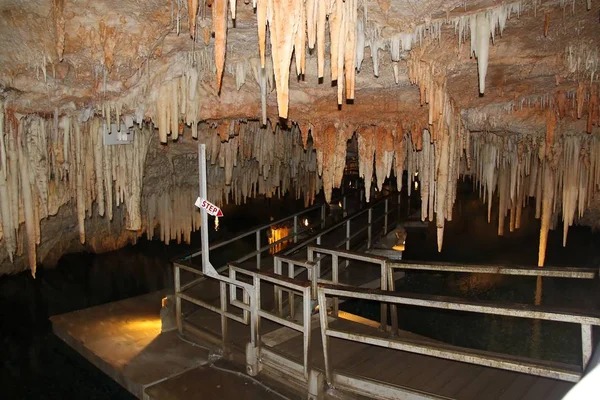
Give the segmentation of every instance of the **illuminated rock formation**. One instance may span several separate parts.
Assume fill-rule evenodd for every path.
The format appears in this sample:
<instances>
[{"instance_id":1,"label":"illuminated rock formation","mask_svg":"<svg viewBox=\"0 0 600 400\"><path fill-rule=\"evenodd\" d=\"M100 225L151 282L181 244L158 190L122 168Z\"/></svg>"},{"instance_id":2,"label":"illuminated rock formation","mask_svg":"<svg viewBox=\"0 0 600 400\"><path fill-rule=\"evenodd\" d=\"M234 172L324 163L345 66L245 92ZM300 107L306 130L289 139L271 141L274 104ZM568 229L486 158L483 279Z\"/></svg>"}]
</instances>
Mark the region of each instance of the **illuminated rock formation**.
<instances>
[{"instance_id":1,"label":"illuminated rock formation","mask_svg":"<svg viewBox=\"0 0 600 400\"><path fill-rule=\"evenodd\" d=\"M593 224L600 184L600 132L598 3L590 1L491 1L257 0L239 3L234 0L117 2L106 0L85 4L69 0L8 1L1 4L0 45L0 272L19 270L10 263L26 263L33 272L48 252L38 254L50 238L44 228L60 213L76 218L79 243L98 242L97 219L134 234L94 249L109 250L144 233L164 240L188 241L200 222L192 203L197 189L196 141L205 142L209 150L209 199L215 203L240 202L253 195L277 196L289 191L309 205L322 188L327 199L342 182L347 141L355 136L359 149L359 173L369 187L394 175L400 187L403 172L419 180L423 220L435 221L441 251L445 221L451 220L458 178L472 175L484 202L499 206L498 234L519 228L522 206L533 200L541 222L539 264L544 265L548 232L560 219L566 245L568 228L578 221ZM123 127L134 136L132 145L104 146L104 129L113 125Z\"/></svg>"}]
</instances>

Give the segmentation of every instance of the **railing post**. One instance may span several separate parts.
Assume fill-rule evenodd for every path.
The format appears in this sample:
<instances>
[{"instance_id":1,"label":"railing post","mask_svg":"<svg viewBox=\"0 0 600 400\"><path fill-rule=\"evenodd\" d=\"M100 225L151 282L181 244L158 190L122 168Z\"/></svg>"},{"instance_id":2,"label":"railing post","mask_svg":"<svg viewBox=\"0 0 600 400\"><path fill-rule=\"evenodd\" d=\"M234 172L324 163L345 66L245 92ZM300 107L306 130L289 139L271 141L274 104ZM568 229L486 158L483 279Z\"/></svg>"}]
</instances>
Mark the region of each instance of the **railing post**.
<instances>
[{"instance_id":1,"label":"railing post","mask_svg":"<svg viewBox=\"0 0 600 400\"><path fill-rule=\"evenodd\" d=\"M367 226L368 236L367 249L371 249L372 243L372 207L368 209L368 228Z\"/></svg>"},{"instance_id":2,"label":"railing post","mask_svg":"<svg viewBox=\"0 0 600 400\"><path fill-rule=\"evenodd\" d=\"M251 309L254 316L251 321L253 329L254 327L253 338L256 341L252 344L256 347L260 347L260 317L259 312L261 309L260 279L258 274L253 274L253 296ZM252 335L252 329L251 332Z\"/></svg>"},{"instance_id":3,"label":"railing post","mask_svg":"<svg viewBox=\"0 0 600 400\"><path fill-rule=\"evenodd\" d=\"M174 271L175 293L175 299L176 317L176 321L177 327L179 334L183 334L182 321L181 298L180 299L181 288L180 273L180 269L175 262L174 267Z\"/></svg>"},{"instance_id":4,"label":"railing post","mask_svg":"<svg viewBox=\"0 0 600 400\"><path fill-rule=\"evenodd\" d=\"M397 219L396 225L397 227L400 222L401 216L401 194L402 193L398 192L397 201Z\"/></svg>"},{"instance_id":5,"label":"railing post","mask_svg":"<svg viewBox=\"0 0 600 400\"><path fill-rule=\"evenodd\" d=\"M324 229L325 227L325 219L326 209L326 205L324 202L323 205L321 207L321 229Z\"/></svg>"},{"instance_id":6,"label":"railing post","mask_svg":"<svg viewBox=\"0 0 600 400\"><path fill-rule=\"evenodd\" d=\"M308 382L310 368L309 361L310 340L311 332L311 297L311 288L306 288L303 293L303 350L304 372L304 377Z\"/></svg>"},{"instance_id":7,"label":"railing post","mask_svg":"<svg viewBox=\"0 0 600 400\"><path fill-rule=\"evenodd\" d=\"M392 335L398 335L398 311L397 304L393 303L391 305L390 303L391 325L392 325L391 332ZM395 285L393 268L386 262L386 272L388 279L388 288L391 292L395 292Z\"/></svg>"},{"instance_id":8,"label":"railing post","mask_svg":"<svg viewBox=\"0 0 600 400\"><path fill-rule=\"evenodd\" d=\"M387 285L388 281L387 274L387 265L385 261L383 261L380 266L380 275L381 273L380 282L380 286L383 291L387 290ZM388 307L387 303L382 302L380 306L381 306L381 314L380 329L386 332L387 320L387 311Z\"/></svg>"},{"instance_id":9,"label":"railing post","mask_svg":"<svg viewBox=\"0 0 600 400\"><path fill-rule=\"evenodd\" d=\"M221 314L220 312L221 322L222 348L224 353L227 352L227 347L228 325L228 319L226 315L227 309L227 286L226 282L222 281L220 283L220 306Z\"/></svg>"},{"instance_id":10,"label":"railing post","mask_svg":"<svg viewBox=\"0 0 600 400\"><path fill-rule=\"evenodd\" d=\"M582 371L586 372L585 371L590 359L592 355L592 332L591 325L581 324L582 344Z\"/></svg>"},{"instance_id":11,"label":"railing post","mask_svg":"<svg viewBox=\"0 0 600 400\"><path fill-rule=\"evenodd\" d=\"M384 229L383 236L385 236L387 234L388 230L388 197L386 197L384 203Z\"/></svg>"},{"instance_id":12,"label":"railing post","mask_svg":"<svg viewBox=\"0 0 600 400\"><path fill-rule=\"evenodd\" d=\"M279 317L282 316L282 291L280 287L274 284L274 300ZM282 275L282 261L279 257L275 256L273 259L274 263L274 273L278 275Z\"/></svg>"},{"instance_id":13,"label":"railing post","mask_svg":"<svg viewBox=\"0 0 600 400\"><path fill-rule=\"evenodd\" d=\"M298 216L296 215L294 216L293 225L293 242L296 243L297 243L298 235Z\"/></svg>"},{"instance_id":14,"label":"railing post","mask_svg":"<svg viewBox=\"0 0 600 400\"><path fill-rule=\"evenodd\" d=\"M257 270L258 268L260 271L261 263L261 255L260 250L261 246L260 239L260 230L256 232L256 249L257 253L256 256Z\"/></svg>"},{"instance_id":15,"label":"railing post","mask_svg":"<svg viewBox=\"0 0 600 400\"><path fill-rule=\"evenodd\" d=\"M337 254L332 254L332 280L334 284L338 284L339 283L338 256ZM333 317L338 318L339 301L338 297L334 297L333 302Z\"/></svg>"},{"instance_id":16,"label":"railing post","mask_svg":"<svg viewBox=\"0 0 600 400\"><path fill-rule=\"evenodd\" d=\"M345 238L346 236L345 248L346 250L350 250L351 244L351 221L349 218L346 222L346 233ZM344 261L344 268L348 267L350 263L350 262L349 258Z\"/></svg>"},{"instance_id":17,"label":"railing post","mask_svg":"<svg viewBox=\"0 0 600 400\"><path fill-rule=\"evenodd\" d=\"M362 187L359 193L359 209L362 209L363 207L363 200L364 190Z\"/></svg>"},{"instance_id":18,"label":"railing post","mask_svg":"<svg viewBox=\"0 0 600 400\"><path fill-rule=\"evenodd\" d=\"M288 296L289 310L290 318L294 319L295 307L295 296L293 290L289 290L288 292ZM288 264L288 277L292 279L295 279L294 263L290 262ZM310 277L310 270L308 274Z\"/></svg>"},{"instance_id":19,"label":"railing post","mask_svg":"<svg viewBox=\"0 0 600 400\"><path fill-rule=\"evenodd\" d=\"M323 348L324 364L327 383L329 385L333 384L331 367L329 357L329 338L327 334L328 326L327 309L326 298L325 293L321 290L319 290L318 294L319 314L321 326L322 344Z\"/></svg>"},{"instance_id":20,"label":"railing post","mask_svg":"<svg viewBox=\"0 0 600 400\"><path fill-rule=\"evenodd\" d=\"M344 196L342 200L343 216L344 218L347 217L347 196Z\"/></svg>"}]
</instances>

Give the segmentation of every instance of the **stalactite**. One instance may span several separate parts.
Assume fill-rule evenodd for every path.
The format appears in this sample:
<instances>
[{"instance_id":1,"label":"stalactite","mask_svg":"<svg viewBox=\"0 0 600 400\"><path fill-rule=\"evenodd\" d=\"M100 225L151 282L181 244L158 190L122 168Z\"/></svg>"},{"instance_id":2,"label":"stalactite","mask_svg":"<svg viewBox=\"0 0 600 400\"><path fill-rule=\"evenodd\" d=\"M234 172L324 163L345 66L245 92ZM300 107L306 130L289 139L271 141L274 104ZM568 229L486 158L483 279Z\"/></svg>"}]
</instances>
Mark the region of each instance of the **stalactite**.
<instances>
[{"instance_id":1,"label":"stalactite","mask_svg":"<svg viewBox=\"0 0 600 400\"><path fill-rule=\"evenodd\" d=\"M35 277L37 264L36 251L36 231L35 224L37 223L34 219L34 201L30 179L29 162L28 164L27 157L25 132L23 132L23 120L18 122L18 131L14 133L18 136L18 156L17 154L20 176L20 193L22 193L22 201L25 223L25 229L27 237L27 251L28 263L33 277Z\"/></svg>"},{"instance_id":2,"label":"stalactite","mask_svg":"<svg viewBox=\"0 0 600 400\"><path fill-rule=\"evenodd\" d=\"M214 0L212 8L213 26L213 30L215 33L215 62L217 71L216 78L216 86L218 91L220 91L221 87L225 61L225 57L227 41L227 30L228 26L227 21L227 10L228 0Z\"/></svg>"},{"instance_id":3,"label":"stalactite","mask_svg":"<svg viewBox=\"0 0 600 400\"><path fill-rule=\"evenodd\" d=\"M199 1L197 0L189 0L187 1L188 13L188 26L191 38L195 40L196 21L196 17L198 10L199 5Z\"/></svg>"},{"instance_id":4,"label":"stalactite","mask_svg":"<svg viewBox=\"0 0 600 400\"><path fill-rule=\"evenodd\" d=\"M365 180L365 197L367 202L370 201L370 193L373 174L373 170L375 151L375 128L370 126L357 130L358 137L359 159L359 176Z\"/></svg>"},{"instance_id":5,"label":"stalactite","mask_svg":"<svg viewBox=\"0 0 600 400\"><path fill-rule=\"evenodd\" d=\"M275 2L270 0L267 18L271 40L271 50L276 86L279 115L282 118L287 118L288 114L289 98L289 78L291 58L294 47L294 41L295 31L298 27L300 18L301 0L284 0Z\"/></svg>"}]
</instances>

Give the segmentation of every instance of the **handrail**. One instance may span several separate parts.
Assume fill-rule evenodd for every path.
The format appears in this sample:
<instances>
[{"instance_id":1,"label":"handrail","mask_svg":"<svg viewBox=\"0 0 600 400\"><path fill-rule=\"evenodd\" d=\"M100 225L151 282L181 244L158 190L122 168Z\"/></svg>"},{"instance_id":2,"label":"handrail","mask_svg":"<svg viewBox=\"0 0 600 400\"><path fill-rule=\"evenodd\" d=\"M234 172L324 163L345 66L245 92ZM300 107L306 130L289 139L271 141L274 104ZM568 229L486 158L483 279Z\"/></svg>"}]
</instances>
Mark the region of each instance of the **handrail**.
<instances>
[{"instance_id":1,"label":"handrail","mask_svg":"<svg viewBox=\"0 0 600 400\"><path fill-rule=\"evenodd\" d=\"M328 355L328 336L420 354L525 373L573 382L578 382L592 355L592 325L600 326L600 314L575 312L561 309L538 306L520 305L502 305L494 303L474 302L458 298L409 293L393 293L382 290L374 290L320 283L318 287L318 297L327 380L331 383L332 375ZM510 360L504 356L487 352L463 350L454 346L433 346L408 340L393 339L371 335L367 335L328 328L326 305L326 295L375 301L386 303L407 305L505 316L574 323L581 325L582 343L582 367L559 368L537 363Z\"/></svg>"},{"instance_id":2,"label":"handrail","mask_svg":"<svg viewBox=\"0 0 600 400\"><path fill-rule=\"evenodd\" d=\"M400 261L389 262L389 266L394 269L420 270L469 273L481 273L524 276L538 276L560 278L595 279L597 275L597 270L589 268L571 267L560 268L556 267L546 267L542 268L536 267L516 266L508 267L496 265L472 265L452 263L426 262L421 262L404 260Z\"/></svg>"},{"instance_id":3,"label":"handrail","mask_svg":"<svg viewBox=\"0 0 600 400\"><path fill-rule=\"evenodd\" d=\"M249 236L263 230L270 228L271 226L281 224L281 223L299 216L316 210L328 204L326 203L318 204L286 217L261 225L232 238L209 246L209 250L214 250ZM181 261L186 261L202 254L201 250L178 256L174 260ZM333 202L338 201L344 198L357 193L362 193L362 190L357 189L353 189L334 198L330 201Z\"/></svg>"},{"instance_id":4,"label":"handrail","mask_svg":"<svg viewBox=\"0 0 600 400\"><path fill-rule=\"evenodd\" d=\"M369 207L363 208L348 216L341 221L320 232L315 237L309 238L305 240L293 247L284 251L282 255L288 256L296 252L307 245L315 240L319 236L323 236L340 227L347 223L347 221L357 218L357 217L369 212L369 211L383 203L393 195L389 194L384 196L369 204ZM363 230L369 227L367 225ZM389 211L388 215L392 213Z\"/></svg>"}]
</instances>

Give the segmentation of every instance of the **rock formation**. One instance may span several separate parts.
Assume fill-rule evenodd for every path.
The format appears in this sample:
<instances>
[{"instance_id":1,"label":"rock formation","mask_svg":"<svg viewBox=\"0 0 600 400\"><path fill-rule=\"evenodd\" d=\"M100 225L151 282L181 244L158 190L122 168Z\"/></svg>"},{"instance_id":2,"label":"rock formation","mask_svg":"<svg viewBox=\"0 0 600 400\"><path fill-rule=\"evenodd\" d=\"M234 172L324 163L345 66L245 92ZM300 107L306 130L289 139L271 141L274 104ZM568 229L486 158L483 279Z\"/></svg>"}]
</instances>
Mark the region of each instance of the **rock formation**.
<instances>
[{"instance_id":1,"label":"rock formation","mask_svg":"<svg viewBox=\"0 0 600 400\"><path fill-rule=\"evenodd\" d=\"M0 273L17 271L27 265L34 274L37 263L44 261L57 218L75 218L79 242L91 246L106 232L101 223L114 227L115 239L93 249L100 251L118 247L144 233L162 240L190 241L190 233L199 227L199 215L192 204L197 192L197 141L206 143L209 150L209 200L218 204L261 194L272 196L290 191L310 204L322 188L327 200L342 181L348 140L357 137L360 176L379 187L393 174L401 186L402 172L419 179L423 220L436 221L439 250L443 246L444 221L451 220L458 178L472 176L483 201L499 209L498 234L519 228L522 207L535 201L536 216L541 219L539 266L544 265L548 231L562 220L565 245L569 226L577 222L596 225L600 183L599 4L588 0L457 1L359 0L219 0L77 1L70 0L6 1L0 7L0 252ZM114 126L123 135L134 135L131 145L104 146L104 134Z\"/></svg>"}]
</instances>

